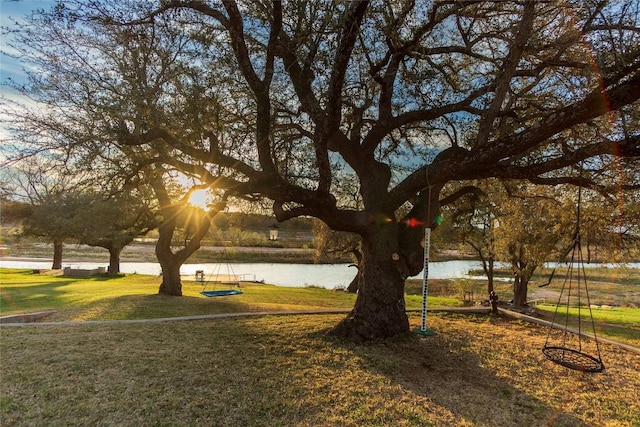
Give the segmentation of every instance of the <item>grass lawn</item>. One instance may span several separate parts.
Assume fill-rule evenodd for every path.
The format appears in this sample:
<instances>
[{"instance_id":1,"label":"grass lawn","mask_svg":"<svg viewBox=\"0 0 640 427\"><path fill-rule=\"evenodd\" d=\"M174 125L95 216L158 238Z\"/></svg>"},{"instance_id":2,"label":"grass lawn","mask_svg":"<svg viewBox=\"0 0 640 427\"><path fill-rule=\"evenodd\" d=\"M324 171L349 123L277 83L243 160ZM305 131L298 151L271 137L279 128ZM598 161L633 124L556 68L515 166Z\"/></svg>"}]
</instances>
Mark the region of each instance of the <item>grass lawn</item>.
<instances>
[{"instance_id":1,"label":"grass lawn","mask_svg":"<svg viewBox=\"0 0 640 427\"><path fill-rule=\"evenodd\" d=\"M183 298L177 298L158 295L160 277L134 274L112 278L105 277L75 278L42 274L33 274L30 270L0 269L0 313L4 315L19 312L29 312L54 309L58 311L55 315L48 317L46 321L138 319L239 312L329 309L351 308L355 299L354 295L323 289L301 288L286 288L267 285L243 283L241 288L243 294L235 296L208 298L201 295L202 285L193 281L183 281Z\"/></svg>"},{"instance_id":2,"label":"grass lawn","mask_svg":"<svg viewBox=\"0 0 640 427\"><path fill-rule=\"evenodd\" d=\"M31 269L0 269L0 315L47 310L58 310L46 321L65 321L135 319L246 312L339 309L351 309L355 301L355 295L339 291L317 288L290 288L242 282L241 287L243 294L225 297L208 298L201 295L202 285L193 281L183 281L183 298L177 298L158 295L160 279L154 276L135 274L112 278L105 277L77 278L33 273ZM461 302L454 298L435 297L428 302L434 306L458 306ZM421 295L407 295L406 302L408 309L419 309L421 305Z\"/></svg>"},{"instance_id":3,"label":"grass lawn","mask_svg":"<svg viewBox=\"0 0 640 427\"><path fill-rule=\"evenodd\" d=\"M544 340L544 329L532 324L482 316L435 314L429 317L430 326L437 334L431 337L404 336L359 346L329 338L325 334L343 315L277 316L138 324L116 324L1 328L0 426L53 425L176 426L180 425L227 426L635 426L640 425L640 357L613 346L602 346L606 370L599 374L586 374L565 369L547 361L540 351ZM412 326L419 325L419 315L411 315Z\"/></svg>"},{"instance_id":4,"label":"grass lawn","mask_svg":"<svg viewBox=\"0 0 640 427\"><path fill-rule=\"evenodd\" d=\"M427 338L408 335L358 346L328 337L325 333L345 315L341 314L266 316L132 324L91 324L9 327L0 327L0 426L69 425L166 426L522 426L640 426L640 356L609 344L601 344L604 373L586 374L566 369L547 361L541 351L548 329L537 325L490 316L431 313L427 323L437 334ZM50 309L59 311L47 320L135 319L221 313L352 308L354 295L318 288L290 288L243 283L243 295L215 298L201 297L199 283L184 282L184 298L158 296L159 277L137 275L83 279L34 274L29 270L0 269L0 310L2 314ZM640 309L609 310L593 317L626 330L639 326ZM431 298L429 307L459 304L459 299ZM420 307L419 295L406 296L408 309ZM410 313L411 328L420 325L419 313Z\"/></svg>"},{"instance_id":5,"label":"grass lawn","mask_svg":"<svg viewBox=\"0 0 640 427\"><path fill-rule=\"evenodd\" d=\"M635 346L640 348L640 309L619 307L613 308L594 308L582 307L579 314L577 307L570 307L567 311L567 307L560 307L558 311L554 322L558 325L565 325L575 329L579 329L578 318L580 314L580 329L590 334L594 328L597 336L606 337L621 342ZM547 304L541 304L536 306L538 309L539 317L553 322L554 313L556 310L556 306ZM593 316L593 326L589 317Z\"/></svg>"}]
</instances>

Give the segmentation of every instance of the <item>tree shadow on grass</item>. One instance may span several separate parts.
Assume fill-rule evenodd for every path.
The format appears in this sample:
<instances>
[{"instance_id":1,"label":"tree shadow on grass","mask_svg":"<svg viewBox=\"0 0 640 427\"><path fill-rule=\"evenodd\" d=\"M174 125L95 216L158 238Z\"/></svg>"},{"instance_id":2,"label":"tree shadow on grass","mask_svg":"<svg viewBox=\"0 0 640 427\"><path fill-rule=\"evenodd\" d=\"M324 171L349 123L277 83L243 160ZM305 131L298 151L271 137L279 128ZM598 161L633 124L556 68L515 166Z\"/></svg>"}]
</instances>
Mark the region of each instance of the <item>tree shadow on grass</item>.
<instances>
[{"instance_id":1,"label":"tree shadow on grass","mask_svg":"<svg viewBox=\"0 0 640 427\"><path fill-rule=\"evenodd\" d=\"M480 425L503 426L555 425L576 426L584 424L570 415L557 411L509 382L486 366L483 357L470 349L474 337L463 331L457 335L451 328L462 327L459 321L445 331L445 324L438 325L438 335L425 339L402 337L359 346L327 337L324 330L338 321L339 315L325 316L272 316L180 322L47 327L27 333L22 330L10 330L4 338L6 362L3 386L10 391L0 422L11 425L178 425L257 426L331 425L359 426L370 425ZM152 303L155 296L146 296Z\"/></svg>"},{"instance_id":2,"label":"tree shadow on grass","mask_svg":"<svg viewBox=\"0 0 640 427\"><path fill-rule=\"evenodd\" d=\"M589 426L570 413L563 412L516 386L502 372L502 377L490 367L484 357L471 350L471 341L478 338L461 331L447 330L430 337L404 336L359 346L337 341L337 346L343 346L353 352L361 362L362 367L385 377L402 388L426 399L425 411L442 411L444 416L458 420L454 424L463 420L473 425L514 426L546 425L557 426ZM522 365L522 370L530 370L533 361L524 361L514 352L513 364ZM540 375L545 375L544 369L540 369Z\"/></svg>"},{"instance_id":3,"label":"tree shadow on grass","mask_svg":"<svg viewBox=\"0 0 640 427\"><path fill-rule=\"evenodd\" d=\"M213 314L233 313L247 311L245 303L239 302L226 297L217 298L213 301L205 297L187 296L177 297L157 294L147 295L134 294L108 298L84 304L76 316L83 320L124 320L151 319L206 315Z\"/></svg>"},{"instance_id":4,"label":"tree shadow on grass","mask_svg":"<svg viewBox=\"0 0 640 427\"><path fill-rule=\"evenodd\" d=\"M0 304L2 315L45 310L46 309L55 309L60 305L59 298L66 293L61 288L73 283L73 280L52 279L43 283L35 284L30 284L23 286L9 286L5 285L0 288Z\"/></svg>"}]
</instances>

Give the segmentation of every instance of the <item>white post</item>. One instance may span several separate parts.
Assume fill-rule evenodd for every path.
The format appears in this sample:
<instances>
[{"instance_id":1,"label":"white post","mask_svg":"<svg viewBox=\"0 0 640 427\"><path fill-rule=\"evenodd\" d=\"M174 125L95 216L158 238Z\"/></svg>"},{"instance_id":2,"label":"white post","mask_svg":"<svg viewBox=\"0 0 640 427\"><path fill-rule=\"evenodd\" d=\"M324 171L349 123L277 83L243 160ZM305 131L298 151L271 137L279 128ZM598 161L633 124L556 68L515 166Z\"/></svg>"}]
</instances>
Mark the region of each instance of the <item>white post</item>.
<instances>
[{"instance_id":1,"label":"white post","mask_svg":"<svg viewBox=\"0 0 640 427\"><path fill-rule=\"evenodd\" d=\"M426 324L427 316L427 308L428 286L429 264L430 240L431 228L426 227L425 230L424 253L423 287L422 292L422 315L420 328L415 328L414 333L426 336L430 336L435 334L435 332L427 328Z\"/></svg>"}]
</instances>

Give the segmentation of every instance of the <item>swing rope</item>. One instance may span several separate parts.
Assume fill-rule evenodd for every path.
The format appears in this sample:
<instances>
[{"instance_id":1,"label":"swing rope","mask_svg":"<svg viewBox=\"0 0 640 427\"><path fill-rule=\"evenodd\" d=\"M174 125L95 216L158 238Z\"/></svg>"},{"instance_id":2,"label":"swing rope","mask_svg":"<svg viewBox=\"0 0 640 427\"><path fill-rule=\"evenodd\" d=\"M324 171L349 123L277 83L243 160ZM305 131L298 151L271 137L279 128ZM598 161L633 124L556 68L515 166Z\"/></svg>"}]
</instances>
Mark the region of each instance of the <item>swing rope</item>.
<instances>
[{"instance_id":1,"label":"swing rope","mask_svg":"<svg viewBox=\"0 0 640 427\"><path fill-rule=\"evenodd\" d=\"M582 253L580 229L582 188L579 187L578 195L576 228L573 237L573 243L570 249L562 258L571 252L569 267L562 286L550 327L547 334L542 352L551 361L567 368L585 372L600 372L605 369L601 357L600 348L597 338L586 278L586 272ZM592 356L584 352L582 340L583 335L582 326L582 286L583 284L587 302L597 357ZM564 325L561 345L556 346L550 345L551 332L555 327L559 309L566 289L567 293ZM577 323L578 329L574 332L570 331L569 323L572 292L572 284L577 281ZM577 347L570 345L570 333L577 335ZM559 263L558 261L552 273L546 286L550 284ZM576 272L574 267L577 263L578 268Z\"/></svg>"},{"instance_id":2,"label":"swing rope","mask_svg":"<svg viewBox=\"0 0 640 427\"><path fill-rule=\"evenodd\" d=\"M202 283L203 287L200 293L207 297L238 295L243 293L240 289L240 285L238 277L235 273L230 263L226 261L226 275L222 273L222 262L218 263L211 274L209 276L209 280L204 281L203 277ZM228 288L230 289L216 289L216 285L221 285L237 286L238 289ZM213 290L206 290L209 283L213 285Z\"/></svg>"}]
</instances>

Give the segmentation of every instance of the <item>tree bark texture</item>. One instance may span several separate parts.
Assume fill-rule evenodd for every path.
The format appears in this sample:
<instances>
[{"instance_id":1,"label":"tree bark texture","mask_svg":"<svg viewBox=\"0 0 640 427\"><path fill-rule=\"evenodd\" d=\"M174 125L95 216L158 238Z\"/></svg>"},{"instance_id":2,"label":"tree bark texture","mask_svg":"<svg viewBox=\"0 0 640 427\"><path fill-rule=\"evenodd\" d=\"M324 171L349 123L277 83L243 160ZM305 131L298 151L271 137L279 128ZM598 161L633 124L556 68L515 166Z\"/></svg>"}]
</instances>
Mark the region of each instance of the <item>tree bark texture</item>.
<instances>
[{"instance_id":1,"label":"tree bark texture","mask_svg":"<svg viewBox=\"0 0 640 427\"><path fill-rule=\"evenodd\" d=\"M159 289L160 294L172 296L182 296L182 287L180 275L180 269L187 259L200 248L200 244L209 229L211 222L211 218L217 211L208 213L201 221L196 228L191 238L180 250L173 252L171 245L176 227L175 215L171 214L180 207L171 207L164 210L164 216L167 220L162 221L158 228L159 235L155 250L157 258L162 270L162 282Z\"/></svg>"},{"instance_id":2,"label":"tree bark texture","mask_svg":"<svg viewBox=\"0 0 640 427\"><path fill-rule=\"evenodd\" d=\"M495 261L492 256L485 258L481 256L481 260L484 272L487 277L487 291L489 296L494 290L494 265Z\"/></svg>"},{"instance_id":3,"label":"tree bark texture","mask_svg":"<svg viewBox=\"0 0 640 427\"><path fill-rule=\"evenodd\" d=\"M161 265L162 273L162 281L159 290L159 294L171 296L182 296L182 288L180 270L182 263L176 259L175 255L171 253L165 253L162 255L158 254L158 259Z\"/></svg>"},{"instance_id":4,"label":"tree bark texture","mask_svg":"<svg viewBox=\"0 0 640 427\"><path fill-rule=\"evenodd\" d=\"M533 262L518 261L517 263L513 262L512 263L515 270L514 281L514 297L513 304L514 308L521 308L526 307L528 290L528 284L533 274L537 267L537 264Z\"/></svg>"},{"instance_id":5,"label":"tree bark texture","mask_svg":"<svg viewBox=\"0 0 640 427\"><path fill-rule=\"evenodd\" d=\"M176 224L172 216L164 214L168 219L161 223L158 228L159 235L155 250L157 258L162 270L162 282L159 289L160 294L171 296L182 296L182 287L180 275L180 268L186 259L181 251L174 253L171 248L171 244Z\"/></svg>"},{"instance_id":6,"label":"tree bark texture","mask_svg":"<svg viewBox=\"0 0 640 427\"><path fill-rule=\"evenodd\" d=\"M355 342L360 342L389 337L409 332L409 322L405 311L404 290L404 278L401 272L402 261L398 253L397 240L392 233L380 232L363 237L363 261L360 266L361 282L355 305L349 315L344 319L332 330L332 334L346 338Z\"/></svg>"},{"instance_id":7,"label":"tree bark texture","mask_svg":"<svg viewBox=\"0 0 640 427\"><path fill-rule=\"evenodd\" d=\"M362 274L361 274L359 265L354 265L358 268L358 273L357 271L356 275L352 281L351 281L346 290L349 293L358 293L362 279Z\"/></svg>"},{"instance_id":8,"label":"tree bark texture","mask_svg":"<svg viewBox=\"0 0 640 427\"><path fill-rule=\"evenodd\" d=\"M356 275L347 288L347 292L352 293L358 293L361 285L362 279L362 274L361 269L363 258L362 252L356 248L352 252L356 258L357 264L352 265L358 269Z\"/></svg>"},{"instance_id":9,"label":"tree bark texture","mask_svg":"<svg viewBox=\"0 0 640 427\"><path fill-rule=\"evenodd\" d=\"M525 278L520 275L516 275L514 279L514 295L513 304L514 308L521 308L525 307L527 299L527 294L528 282Z\"/></svg>"},{"instance_id":10,"label":"tree bark texture","mask_svg":"<svg viewBox=\"0 0 640 427\"><path fill-rule=\"evenodd\" d=\"M159 288L159 294L171 296L182 296L182 287L180 275L180 268L189 257L200 248L200 243L209 230L213 216L221 210L223 205L207 212L195 226L190 238L185 242L183 247L175 252L172 249L172 243L178 224L177 220L180 210L184 209L184 204L173 204L165 185L161 171L157 171L152 176L150 181L160 205L160 215L162 219L158 225L158 238L155 250L157 258L162 270L162 282Z\"/></svg>"}]
</instances>

